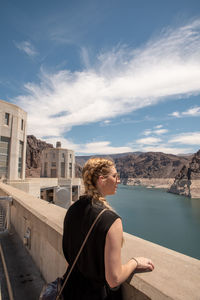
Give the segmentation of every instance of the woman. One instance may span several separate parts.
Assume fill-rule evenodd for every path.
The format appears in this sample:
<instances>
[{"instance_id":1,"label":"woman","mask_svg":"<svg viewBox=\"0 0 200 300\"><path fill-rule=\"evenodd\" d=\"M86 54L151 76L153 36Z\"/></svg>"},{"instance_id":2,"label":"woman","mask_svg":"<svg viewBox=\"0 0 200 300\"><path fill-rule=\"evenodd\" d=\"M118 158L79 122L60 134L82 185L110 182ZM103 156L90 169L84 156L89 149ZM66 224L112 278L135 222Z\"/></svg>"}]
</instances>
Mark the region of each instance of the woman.
<instances>
[{"instance_id":1,"label":"woman","mask_svg":"<svg viewBox=\"0 0 200 300\"><path fill-rule=\"evenodd\" d=\"M120 182L113 161L102 158L91 158L86 163L82 172L85 189L85 195L83 196L68 209L64 222L63 247L63 251L66 259L70 266L71 266L91 225L101 210L107 208L100 218L97 222L69 278L63 293L65 299L72 300L101 300L122 299L120 286L130 275L136 269L153 270L154 266L150 259L139 257L130 259L126 264L122 264L121 259L121 249L123 238L123 231L121 218L114 212L106 200L105 196L116 194L117 186Z\"/></svg>"}]
</instances>

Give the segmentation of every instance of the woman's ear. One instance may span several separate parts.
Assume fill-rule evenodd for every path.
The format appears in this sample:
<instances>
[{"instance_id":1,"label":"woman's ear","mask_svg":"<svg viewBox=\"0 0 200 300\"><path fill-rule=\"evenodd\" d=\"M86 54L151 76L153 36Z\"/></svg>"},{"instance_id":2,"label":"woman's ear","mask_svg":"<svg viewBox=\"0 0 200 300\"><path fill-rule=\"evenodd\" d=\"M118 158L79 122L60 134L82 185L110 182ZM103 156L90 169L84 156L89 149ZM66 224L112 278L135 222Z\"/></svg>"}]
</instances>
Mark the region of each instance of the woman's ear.
<instances>
[{"instance_id":1,"label":"woman's ear","mask_svg":"<svg viewBox=\"0 0 200 300\"><path fill-rule=\"evenodd\" d=\"M105 181L105 177L101 175L100 175L98 179L99 184L103 184Z\"/></svg>"}]
</instances>

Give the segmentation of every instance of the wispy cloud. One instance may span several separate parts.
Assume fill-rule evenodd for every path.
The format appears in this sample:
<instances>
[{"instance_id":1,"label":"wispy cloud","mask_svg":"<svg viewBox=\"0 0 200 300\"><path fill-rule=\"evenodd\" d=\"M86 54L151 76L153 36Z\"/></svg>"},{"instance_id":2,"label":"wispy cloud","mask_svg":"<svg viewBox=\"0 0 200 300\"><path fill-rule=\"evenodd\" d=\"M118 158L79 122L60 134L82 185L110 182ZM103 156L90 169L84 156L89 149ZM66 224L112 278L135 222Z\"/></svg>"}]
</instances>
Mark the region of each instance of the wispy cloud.
<instances>
[{"instance_id":1,"label":"wispy cloud","mask_svg":"<svg viewBox=\"0 0 200 300\"><path fill-rule=\"evenodd\" d=\"M166 31L158 38L148 42L143 48L133 49L123 46L117 47L109 52L99 55L96 63L91 66L88 54L83 47L82 54L83 59L88 68L84 70L73 72L69 70L63 70L53 73L41 69L40 78L40 84L30 83L25 84L25 94L16 98L14 102L28 112L29 118L29 132L34 134L41 138L44 136L62 136L73 126L107 120L117 116L126 114L144 107L154 105L169 98L172 100L188 95L196 94L200 93L200 20L197 20L192 23L176 29ZM29 43L25 42L21 45L21 49L29 55L34 55L35 51ZM160 135L167 131L161 127L154 130L154 134Z\"/></svg>"},{"instance_id":2,"label":"wispy cloud","mask_svg":"<svg viewBox=\"0 0 200 300\"><path fill-rule=\"evenodd\" d=\"M170 142L168 143L175 143L189 145L199 145L200 147L200 132L189 132L185 133L182 133L178 135L176 135L168 141Z\"/></svg>"},{"instance_id":3,"label":"wispy cloud","mask_svg":"<svg viewBox=\"0 0 200 300\"><path fill-rule=\"evenodd\" d=\"M158 125L156 126L152 129L146 129L143 133L143 135L148 136L153 134L154 135L161 135L168 132L168 129L161 128L164 126L162 125Z\"/></svg>"},{"instance_id":4,"label":"wispy cloud","mask_svg":"<svg viewBox=\"0 0 200 300\"><path fill-rule=\"evenodd\" d=\"M14 42L16 47L21 51L26 53L28 56L32 57L37 55L38 53L33 45L28 41L23 41L21 42Z\"/></svg>"},{"instance_id":5,"label":"wispy cloud","mask_svg":"<svg viewBox=\"0 0 200 300\"><path fill-rule=\"evenodd\" d=\"M144 138L136 140L136 143L141 144L149 145L156 144L162 141L161 140L160 138L150 137L146 137L148 138Z\"/></svg>"},{"instance_id":6,"label":"wispy cloud","mask_svg":"<svg viewBox=\"0 0 200 300\"><path fill-rule=\"evenodd\" d=\"M168 130L166 129L159 129L152 131L157 135L161 135L168 132Z\"/></svg>"},{"instance_id":7,"label":"wispy cloud","mask_svg":"<svg viewBox=\"0 0 200 300\"><path fill-rule=\"evenodd\" d=\"M146 129L143 133L143 135L147 136L151 134L152 132L152 130L148 129Z\"/></svg>"},{"instance_id":8,"label":"wispy cloud","mask_svg":"<svg viewBox=\"0 0 200 300\"><path fill-rule=\"evenodd\" d=\"M196 117L200 116L200 107L196 107L198 106L194 107L193 107L187 110L188 111L180 112L176 111L169 115L171 116L179 118L184 117Z\"/></svg>"},{"instance_id":9,"label":"wispy cloud","mask_svg":"<svg viewBox=\"0 0 200 300\"><path fill-rule=\"evenodd\" d=\"M101 154L121 153L127 152L131 152L132 150L132 148L130 147L113 147L109 141L103 141L99 142L94 142L85 144L83 148L81 150L82 153L86 153Z\"/></svg>"},{"instance_id":10,"label":"wispy cloud","mask_svg":"<svg viewBox=\"0 0 200 300\"><path fill-rule=\"evenodd\" d=\"M199 132L189 133L183 133L178 135L168 136L170 135L165 136L165 140L160 137L151 136L156 134L161 135L168 132L168 130L163 128L162 129L163 125L160 125L156 126L152 129L148 129L143 132L142 135L149 136L144 138L138 139L129 144L134 150L135 151L142 151L147 152L151 151L156 152L161 152L175 154L180 154L189 153L193 152L193 151L192 147L188 147L188 145L193 145L197 146L200 142L200 134ZM157 131L161 131L162 132L157 132ZM181 145L184 144L184 147Z\"/></svg>"},{"instance_id":11,"label":"wispy cloud","mask_svg":"<svg viewBox=\"0 0 200 300\"><path fill-rule=\"evenodd\" d=\"M52 144L55 146L57 141L59 140L64 148L72 149L77 153L82 155L87 154L110 154L119 153L132 152L133 150L134 149L129 146L120 147L116 147L112 146L110 141L99 141L91 142L84 144L75 144L69 140L65 138L61 137L56 137L50 138L50 137L46 139L47 142Z\"/></svg>"},{"instance_id":12,"label":"wispy cloud","mask_svg":"<svg viewBox=\"0 0 200 300\"><path fill-rule=\"evenodd\" d=\"M159 144L161 145L151 146L144 147L143 146L142 151L147 152L161 152L165 153L178 155L179 154L185 154L193 152L193 149L188 147L186 148L170 147L169 145L165 144Z\"/></svg>"},{"instance_id":13,"label":"wispy cloud","mask_svg":"<svg viewBox=\"0 0 200 300\"><path fill-rule=\"evenodd\" d=\"M91 67L90 58L89 53L87 48L83 47L82 46L80 56L84 66L86 69L90 69Z\"/></svg>"},{"instance_id":14,"label":"wispy cloud","mask_svg":"<svg viewBox=\"0 0 200 300\"><path fill-rule=\"evenodd\" d=\"M101 127L110 126L111 122L111 120L105 120L101 122L100 125Z\"/></svg>"},{"instance_id":15,"label":"wispy cloud","mask_svg":"<svg viewBox=\"0 0 200 300\"><path fill-rule=\"evenodd\" d=\"M178 111L176 111L171 114L169 115L171 116L179 118L181 115Z\"/></svg>"}]
</instances>

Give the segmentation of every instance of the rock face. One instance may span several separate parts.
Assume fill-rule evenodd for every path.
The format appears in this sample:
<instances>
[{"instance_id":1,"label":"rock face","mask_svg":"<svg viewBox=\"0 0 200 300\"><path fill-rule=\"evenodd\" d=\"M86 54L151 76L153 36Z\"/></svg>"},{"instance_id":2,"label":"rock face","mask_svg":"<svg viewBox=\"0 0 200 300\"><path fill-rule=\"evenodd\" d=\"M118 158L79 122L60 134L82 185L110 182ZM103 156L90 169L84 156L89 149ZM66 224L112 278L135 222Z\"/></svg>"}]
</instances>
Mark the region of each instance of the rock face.
<instances>
[{"instance_id":1,"label":"rock face","mask_svg":"<svg viewBox=\"0 0 200 300\"><path fill-rule=\"evenodd\" d=\"M124 181L129 178L174 178L179 172L182 169L183 165L189 163L189 157L184 157L168 154L157 152L146 152L148 153L143 153L139 155L130 155L115 159L115 161L117 168L120 173L120 177L124 179Z\"/></svg>"},{"instance_id":2,"label":"rock face","mask_svg":"<svg viewBox=\"0 0 200 300\"><path fill-rule=\"evenodd\" d=\"M171 186L169 190L169 192L182 195L188 196L192 198L200 198L200 149L193 157L191 161L187 167L185 164L175 178L174 182Z\"/></svg>"},{"instance_id":3,"label":"rock face","mask_svg":"<svg viewBox=\"0 0 200 300\"><path fill-rule=\"evenodd\" d=\"M162 153L158 152L150 152L146 153L126 153L119 155L109 155L115 162L117 169L120 174L121 182L127 185L139 185L152 186L160 188L169 188L172 184L176 175L177 175L185 164L187 165L191 159L191 157L186 157L167 154ZM76 157L76 161L82 166L84 165L85 161L91 157L85 156L80 157Z\"/></svg>"},{"instance_id":4,"label":"rock face","mask_svg":"<svg viewBox=\"0 0 200 300\"><path fill-rule=\"evenodd\" d=\"M41 152L42 154L43 149L49 148L53 148L53 145L37 139L36 137L32 135L28 135L27 138L26 160L26 177L40 177L41 161L40 162L41 156Z\"/></svg>"},{"instance_id":5,"label":"rock face","mask_svg":"<svg viewBox=\"0 0 200 300\"><path fill-rule=\"evenodd\" d=\"M80 178L82 178L82 168L80 164L76 163L75 164L75 177Z\"/></svg>"}]
</instances>

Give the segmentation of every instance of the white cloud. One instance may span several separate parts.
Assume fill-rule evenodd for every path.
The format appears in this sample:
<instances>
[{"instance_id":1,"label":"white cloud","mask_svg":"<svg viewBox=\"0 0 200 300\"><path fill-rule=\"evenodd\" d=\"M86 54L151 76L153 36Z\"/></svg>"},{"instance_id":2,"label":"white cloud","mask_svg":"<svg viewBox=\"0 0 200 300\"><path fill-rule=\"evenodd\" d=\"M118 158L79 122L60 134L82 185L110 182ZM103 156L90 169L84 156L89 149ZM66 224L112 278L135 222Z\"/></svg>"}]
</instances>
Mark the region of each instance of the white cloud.
<instances>
[{"instance_id":1,"label":"white cloud","mask_svg":"<svg viewBox=\"0 0 200 300\"><path fill-rule=\"evenodd\" d=\"M32 57L38 54L34 47L31 43L27 41L22 41L24 42L15 42L16 47L21 51L25 52L28 56Z\"/></svg>"},{"instance_id":2,"label":"white cloud","mask_svg":"<svg viewBox=\"0 0 200 300\"><path fill-rule=\"evenodd\" d=\"M191 108L188 110L184 112L182 112L182 115L185 116L200 116L200 107L194 107L192 108Z\"/></svg>"},{"instance_id":3,"label":"white cloud","mask_svg":"<svg viewBox=\"0 0 200 300\"><path fill-rule=\"evenodd\" d=\"M104 123L106 124L108 124L112 121L108 120L105 120Z\"/></svg>"},{"instance_id":4,"label":"white cloud","mask_svg":"<svg viewBox=\"0 0 200 300\"><path fill-rule=\"evenodd\" d=\"M54 144L54 148L55 146L57 141L60 141L63 148L72 149L77 153L75 154L86 154L90 155L97 154L110 154L119 153L132 152L133 150L132 148L128 146L122 147L113 147L110 142L111 141L101 141L91 142L84 144L75 144L67 139L62 137L56 137L51 138L45 138L44 140L48 143Z\"/></svg>"},{"instance_id":5,"label":"white cloud","mask_svg":"<svg viewBox=\"0 0 200 300\"><path fill-rule=\"evenodd\" d=\"M98 62L91 67L88 53L82 48L82 58L88 68L81 71L71 72L65 69L55 73L50 73L41 69L40 78L40 84L26 83L25 86L26 93L16 98L14 102L28 112L29 133L34 134L41 139L44 136L52 136L59 137L71 129L72 126L107 120L117 116L126 114L146 106L154 105L169 97L173 100L179 97L200 93L200 40L199 36L200 30L200 19L192 23L174 30L170 30L156 40L150 41L142 48L136 50L125 47L118 47L107 53L102 53L98 58ZM29 42L18 43L18 48L24 51L30 56L36 53ZM165 133L158 130L157 134Z\"/></svg>"},{"instance_id":6,"label":"white cloud","mask_svg":"<svg viewBox=\"0 0 200 300\"><path fill-rule=\"evenodd\" d=\"M163 125L160 125L153 127L157 129L151 129L153 130L149 129L146 129L143 133L143 135L147 136L151 134L151 135L153 134L157 135L161 135L168 132L168 130L163 128L162 129Z\"/></svg>"},{"instance_id":7,"label":"white cloud","mask_svg":"<svg viewBox=\"0 0 200 300\"><path fill-rule=\"evenodd\" d=\"M169 140L169 143L176 143L188 145L195 145L200 146L200 132L188 132L186 133L182 133L173 137L173 138Z\"/></svg>"},{"instance_id":8,"label":"white cloud","mask_svg":"<svg viewBox=\"0 0 200 300\"><path fill-rule=\"evenodd\" d=\"M161 140L160 138L150 137L146 137L148 138L144 138L136 140L136 143L139 144L145 144L149 145L156 144L162 141Z\"/></svg>"},{"instance_id":9,"label":"white cloud","mask_svg":"<svg viewBox=\"0 0 200 300\"><path fill-rule=\"evenodd\" d=\"M144 131L143 134L143 135L147 136L151 134L152 132L152 130L148 129Z\"/></svg>"},{"instance_id":10,"label":"white cloud","mask_svg":"<svg viewBox=\"0 0 200 300\"><path fill-rule=\"evenodd\" d=\"M178 112L176 111L171 114L169 115L172 116L177 117L177 118L181 117L181 114Z\"/></svg>"},{"instance_id":11,"label":"white cloud","mask_svg":"<svg viewBox=\"0 0 200 300\"><path fill-rule=\"evenodd\" d=\"M82 47L81 50L81 59L83 63L84 66L88 69L89 69L91 65L90 63L90 59L88 51L85 47Z\"/></svg>"},{"instance_id":12,"label":"white cloud","mask_svg":"<svg viewBox=\"0 0 200 300\"><path fill-rule=\"evenodd\" d=\"M54 147L56 147L56 142L59 141L61 142L61 147L64 148L70 149L75 151L75 152L79 151L79 149L80 145L76 144L69 140L61 136L58 136L54 137L46 137L42 139L48 143L53 144Z\"/></svg>"},{"instance_id":13,"label":"white cloud","mask_svg":"<svg viewBox=\"0 0 200 300\"><path fill-rule=\"evenodd\" d=\"M177 112L177 111L172 113L172 114L169 115L180 118L181 117L196 117L200 116L200 107L193 107L187 110L188 111L181 112Z\"/></svg>"},{"instance_id":14,"label":"white cloud","mask_svg":"<svg viewBox=\"0 0 200 300\"><path fill-rule=\"evenodd\" d=\"M147 152L161 152L171 154L177 155L180 154L187 154L193 152L193 149L191 148L184 148L170 147L167 145L159 145L157 146L152 146L144 147L143 146L142 151Z\"/></svg>"},{"instance_id":15,"label":"white cloud","mask_svg":"<svg viewBox=\"0 0 200 300\"><path fill-rule=\"evenodd\" d=\"M102 127L109 126L111 124L111 120L104 120L104 121L100 123L101 128Z\"/></svg>"},{"instance_id":16,"label":"white cloud","mask_svg":"<svg viewBox=\"0 0 200 300\"><path fill-rule=\"evenodd\" d=\"M112 146L110 141L97 141L91 142L84 144L76 144L72 141L62 137L61 135L57 137L49 137L42 139L49 143L50 143L56 146L56 141L60 141L63 148L72 149L79 155L112 154L130 152L138 151L147 152L159 152L175 154L175 155L180 154L185 154L194 152L192 148L187 147L183 147L179 148L170 146L170 142L173 143L172 139L168 143L163 144L161 139L157 138L151 138L151 137L138 140L126 146L122 147L116 147ZM184 133L176 137L180 137L185 135ZM193 133L187 134L192 135Z\"/></svg>"},{"instance_id":17,"label":"white cloud","mask_svg":"<svg viewBox=\"0 0 200 300\"><path fill-rule=\"evenodd\" d=\"M85 153L100 154L108 154L121 153L130 152L134 150L130 147L113 147L111 146L109 141L102 141L100 142L93 142L85 144L80 150L79 152Z\"/></svg>"},{"instance_id":18,"label":"white cloud","mask_svg":"<svg viewBox=\"0 0 200 300\"><path fill-rule=\"evenodd\" d=\"M161 135L168 132L168 130L166 129L156 129L158 130L154 130L153 133L157 135Z\"/></svg>"}]
</instances>

